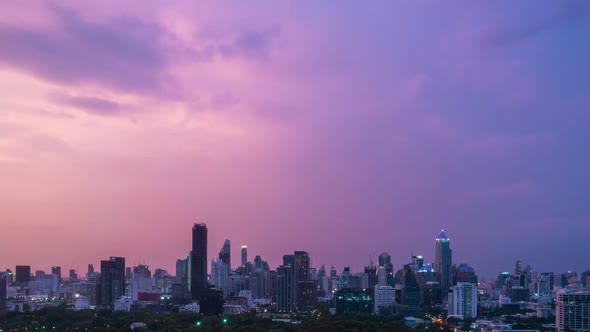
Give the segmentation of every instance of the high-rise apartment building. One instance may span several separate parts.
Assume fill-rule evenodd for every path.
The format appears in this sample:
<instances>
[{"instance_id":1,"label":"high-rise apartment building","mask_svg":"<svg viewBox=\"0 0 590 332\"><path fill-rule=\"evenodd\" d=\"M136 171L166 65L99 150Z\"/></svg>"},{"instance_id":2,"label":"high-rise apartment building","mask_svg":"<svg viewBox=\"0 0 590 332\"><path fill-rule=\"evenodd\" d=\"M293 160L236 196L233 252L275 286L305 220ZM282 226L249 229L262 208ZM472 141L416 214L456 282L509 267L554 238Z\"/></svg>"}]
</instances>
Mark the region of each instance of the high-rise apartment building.
<instances>
[{"instance_id":1,"label":"high-rise apartment building","mask_svg":"<svg viewBox=\"0 0 590 332\"><path fill-rule=\"evenodd\" d=\"M190 266L190 286L191 298L194 300L199 300L202 292L208 288L207 275L207 229L206 224L202 223L203 224L194 224L192 231L192 246Z\"/></svg>"},{"instance_id":2,"label":"high-rise apartment building","mask_svg":"<svg viewBox=\"0 0 590 332\"><path fill-rule=\"evenodd\" d=\"M477 284L466 282L460 282L455 286L453 288L453 292L448 295L448 315L463 319L468 317L477 318Z\"/></svg>"},{"instance_id":3,"label":"high-rise apartment building","mask_svg":"<svg viewBox=\"0 0 590 332\"><path fill-rule=\"evenodd\" d=\"M295 287L296 283L294 279L295 275L294 270L294 266L290 264L283 264L277 268L277 310L280 312L292 312L295 308Z\"/></svg>"},{"instance_id":4,"label":"high-rise apartment building","mask_svg":"<svg viewBox=\"0 0 590 332\"><path fill-rule=\"evenodd\" d=\"M100 290L100 302L101 308L113 310L114 306L114 302L120 297L125 295L125 288L126 284L125 273L125 258L121 257L110 257L110 259L101 261Z\"/></svg>"},{"instance_id":5,"label":"high-rise apartment building","mask_svg":"<svg viewBox=\"0 0 590 332\"><path fill-rule=\"evenodd\" d=\"M443 229L443 231L440 234L436 239L435 262L434 268L437 274L437 278L442 291L445 292L451 287L452 283L452 252L450 246L450 241Z\"/></svg>"},{"instance_id":6,"label":"high-rise apartment building","mask_svg":"<svg viewBox=\"0 0 590 332\"><path fill-rule=\"evenodd\" d=\"M582 288L565 288L556 293L556 327L557 331L590 331L590 291Z\"/></svg>"}]
</instances>

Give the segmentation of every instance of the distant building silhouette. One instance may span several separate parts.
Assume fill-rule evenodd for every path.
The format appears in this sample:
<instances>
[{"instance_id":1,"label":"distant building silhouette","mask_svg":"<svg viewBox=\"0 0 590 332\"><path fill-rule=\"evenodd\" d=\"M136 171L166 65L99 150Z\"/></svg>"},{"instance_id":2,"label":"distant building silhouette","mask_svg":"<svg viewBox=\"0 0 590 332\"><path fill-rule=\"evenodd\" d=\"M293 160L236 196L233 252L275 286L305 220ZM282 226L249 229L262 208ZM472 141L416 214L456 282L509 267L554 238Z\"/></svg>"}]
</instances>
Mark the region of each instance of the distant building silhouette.
<instances>
[{"instance_id":1,"label":"distant building silhouette","mask_svg":"<svg viewBox=\"0 0 590 332\"><path fill-rule=\"evenodd\" d=\"M100 290L100 308L114 310L114 302L120 297L125 295L126 280L125 279L125 258L121 257L110 257L110 259L101 261Z\"/></svg>"},{"instance_id":2,"label":"distant building silhouette","mask_svg":"<svg viewBox=\"0 0 590 332\"><path fill-rule=\"evenodd\" d=\"M194 224L192 231L192 246L190 266L190 288L191 298L194 300L199 300L201 292L206 289L208 289L207 272L207 229L206 224Z\"/></svg>"},{"instance_id":3,"label":"distant building silhouette","mask_svg":"<svg viewBox=\"0 0 590 332\"><path fill-rule=\"evenodd\" d=\"M403 269L402 299L402 304L407 305L410 312L415 312L420 310L421 295L421 291L415 274L410 265L411 264L406 264Z\"/></svg>"},{"instance_id":4,"label":"distant building silhouette","mask_svg":"<svg viewBox=\"0 0 590 332\"><path fill-rule=\"evenodd\" d=\"M248 261L247 260L247 247L246 245L242 245L241 248L241 265L245 270L246 265Z\"/></svg>"},{"instance_id":5,"label":"distant building silhouette","mask_svg":"<svg viewBox=\"0 0 590 332\"><path fill-rule=\"evenodd\" d=\"M61 267L59 266L53 266L52 269L52 274L57 275L58 277L58 282L60 285L62 280Z\"/></svg>"},{"instance_id":6,"label":"distant building silhouette","mask_svg":"<svg viewBox=\"0 0 590 332\"><path fill-rule=\"evenodd\" d=\"M2 273L0 273L0 317L4 316L4 315L7 311L7 291L8 279L6 275Z\"/></svg>"},{"instance_id":7,"label":"distant building silhouette","mask_svg":"<svg viewBox=\"0 0 590 332\"><path fill-rule=\"evenodd\" d=\"M31 267L29 266L21 265L17 265L15 269L15 280L16 282L21 284L25 284L29 282L31 278Z\"/></svg>"},{"instance_id":8,"label":"distant building silhouette","mask_svg":"<svg viewBox=\"0 0 590 332\"><path fill-rule=\"evenodd\" d=\"M295 308L295 288L296 284L295 281L294 266L291 264L286 264L285 263L277 268L277 282L278 286L277 293L277 310L280 312L292 312Z\"/></svg>"},{"instance_id":9,"label":"distant building silhouette","mask_svg":"<svg viewBox=\"0 0 590 332\"><path fill-rule=\"evenodd\" d=\"M219 253L219 259L223 262L228 266L228 271L231 271L231 249L230 240L226 239L224 242L223 246Z\"/></svg>"},{"instance_id":10,"label":"distant building silhouette","mask_svg":"<svg viewBox=\"0 0 590 332\"><path fill-rule=\"evenodd\" d=\"M367 274L368 280L368 288L370 289L374 289L378 282L377 275L377 267L372 264L370 265L365 267L363 271Z\"/></svg>"},{"instance_id":11,"label":"distant building silhouette","mask_svg":"<svg viewBox=\"0 0 590 332\"><path fill-rule=\"evenodd\" d=\"M393 265L391 262L391 256L386 252L384 252L378 257L379 267L384 267L385 271L386 279L386 285L394 287L395 286L394 275Z\"/></svg>"}]
</instances>

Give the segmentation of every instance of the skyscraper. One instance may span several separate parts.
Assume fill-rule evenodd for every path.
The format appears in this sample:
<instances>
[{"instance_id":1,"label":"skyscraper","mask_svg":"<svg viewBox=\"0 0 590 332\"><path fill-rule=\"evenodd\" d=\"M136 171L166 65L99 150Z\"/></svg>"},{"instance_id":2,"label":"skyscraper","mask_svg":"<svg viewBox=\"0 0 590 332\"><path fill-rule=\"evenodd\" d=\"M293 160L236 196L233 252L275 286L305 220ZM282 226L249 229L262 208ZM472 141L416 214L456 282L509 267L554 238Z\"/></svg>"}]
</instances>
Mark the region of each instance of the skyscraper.
<instances>
[{"instance_id":1,"label":"skyscraper","mask_svg":"<svg viewBox=\"0 0 590 332\"><path fill-rule=\"evenodd\" d=\"M284 264L277 268L277 310L280 312L291 312L295 307L295 288L294 273L294 269L293 265L288 264Z\"/></svg>"},{"instance_id":2,"label":"skyscraper","mask_svg":"<svg viewBox=\"0 0 590 332\"><path fill-rule=\"evenodd\" d=\"M231 253L230 240L226 239L224 243L222 248L219 253L219 259L223 262L228 266L228 270L231 271Z\"/></svg>"},{"instance_id":3,"label":"skyscraper","mask_svg":"<svg viewBox=\"0 0 590 332\"><path fill-rule=\"evenodd\" d=\"M247 261L247 247L246 245L242 245L241 248L241 265L244 269L245 268Z\"/></svg>"},{"instance_id":4,"label":"skyscraper","mask_svg":"<svg viewBox=\"0 0 590 332\"><path fill-rule=\"evenodd\" d=\"M365 267L364 270L368 277L368 288L370 289L374 289L378 282L377 275L377 267L372 264L372 262L371 261L371 265Z\"/></svg>"},{"instance_id":5,"label":"skyscraper","mask_svg":"<svg viewBox=\"0 0 590 332\"><path fill-rule=\"evenodd\" d=\"M7 276L4 274L0 273L0 317L1 317L6 313L7 309L7 284L8 284L7 280Z\"/></svg>"},{"instance_id":6,"label":"skyscraper","mask_svg":"<svg viewBox=\"0 0 590 332\"><path fill-rule=\"evenodd\" d=\"M278 292L277 296L278 301L279 311L287 312L297 309L301 311L305 311L313 305L316 298L316 281L310 279L310 258L306 251L295 251L294 255L283 255L283 265L277 268L278 282Z\"/></svg>"},{"instance_id":7,"label":"skyscraper","mask_svg":"<svg viewBox=\"0 0 590 332\"><path fill-rule=\"evenodd\" d=\"M477 284L468 282L460 282L455 286L453 288L453 292L449 293L448 304L448 315L458 317L462 319L469 317L475 318L477 315Z\"/></svg>"},{"instance_id":8,"label":"skyscraper","mask_svg":"<svg viewBox=\"0 0 590 332\"><path fill-rule=\"evenodd\" d=\"M192 246L190 266L190 286L191 298L194 300L199 300L202 292L208 288L207 275L207 228L205 223L197 224L195 223L192 230Z\"/></svg>"},{"instance_id":9,"label":"skyscraper","mask_svg":"<svg viewBox=\"0 0 590 332\"><path fill-rule=\"evenodd\" d=\"M26 266L20 265L21 266L16 266L15 271L15 281L18 283L27 283L30 281L31 275L31 268L30 266Z\"/></svg>"},{"instance_id":10,"label":"skyscraper","mask_svg":"<svg viewBox=\"0 0 590 332\"><path fill-rule=\"evenodd\" d=\"M420 310L421 294L421 290L414 272L409 264L404 266L403 271L402 304L407 305L409 310L413 312Z\"/></svg>"},{"instance_id":11,"label":"skyscraper","mask_svg":"<svg viewBox=\"0 0 590 332\"><path fill-rule=\"evenodd\" d=\"M586 289L565 288L557 292L556 305L556 325L557 331L586 331L590 330L590 292Z\"/></svg>"},{"instance_id":12,"label":"skyscraper","mask_svg":"<svg viewBox=\"0 0 590 332\"><path fill-rule=\"evenodd\" d=\"M435 262L434 268L437 274L437 278L440 286L443 293L447 292L451 286L452 282L452 252L450 246L450 241L443 229L443 231L440 234L436 239Z\"/></svg>"},{"instance_id":13,"label":"skyscraper","mask_svg":"<svg viewBox=\"0 0 590 332\"><path fill-rule=\"evenodd\" d=\"M383 252L378 258L379 263L379 267L383 267L385 268L386 280L386 285L394 287L395 286L394 277L393 265L391 262L391 257L387 252Z\"/></svg>"},{"instance_id":14,"label":"skyscraper","mask_svg":"<svg viewBox=\"0 0 590 332\"><path fill-rule=\"evenodd\" d=\"M61 267L59 266L53 266L52 269L52 274L57 275L58 277L58 283L62 284L61 283L62 276L61 273Z\"/></svg>"},{"instance_id":15,"label":"skyscraper","mask_svg":"<svg viewBox=\"0 0 590 332\"><path fill-rule=\"evenodd\" d=\"M110 257L110 259L101 261L100 290L100 304L103 309L113 309L115 300L124 295L125 295L125 288L126 284L125 275L125 258L121 257Z\"/></svg>"},{"instance_id":16,"label":"skyscraper","mask_svg":"<svg viewBox=\"0 0 590 332\"><path fill-rule=\"evenodd\" d=\"M184 257L186 258L178 258L176 262L176 272L175 276L177 281L180 282L188 277L188 258Z\"/></svg>"},{"instance_id":17,"label":"skyscraper","mask_svg":"<svg viewBox=\"0 0 590 332\"><path fill-rule=\"evenodd\" d=\"M69 272L69 280L72 281L77 280L78 278L77 274L75 269L70 269Z\"/></svg>"}]
</instances>

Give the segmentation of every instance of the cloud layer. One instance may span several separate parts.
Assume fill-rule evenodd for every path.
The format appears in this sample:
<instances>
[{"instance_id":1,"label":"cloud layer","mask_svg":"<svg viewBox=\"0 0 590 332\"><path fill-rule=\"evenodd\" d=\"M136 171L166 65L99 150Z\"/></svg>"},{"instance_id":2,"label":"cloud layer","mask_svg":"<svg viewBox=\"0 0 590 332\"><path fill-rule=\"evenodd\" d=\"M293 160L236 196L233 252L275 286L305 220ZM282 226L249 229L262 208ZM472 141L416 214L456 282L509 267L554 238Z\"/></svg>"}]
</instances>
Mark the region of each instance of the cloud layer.
<instances>
[{"instance_id":1,"label":"cloud layer","mask_svg":"<svg viewBox=\"0 0 590 332\"><path fill-rule=\"evenodd\" d=\"M247 3L147 3L139 9L127 4L108 5L79 3L0 5L0 53L0 188L11 188L0 192L0 224L9 236L0 243L0 269L22 263L45 269L53 265L80 267L115 254L172 270L176 256L187 255L192 222L208 223L210 257L221 248L224 238L231 239L235 250L243 243L276 266L285 252L307 249L315 264L351 265L357 271L382 250L390 252L397 268L408 261L412 251L434 260L434 238L443 226L452 239L456 260L472 263L484 278L512 268L516 258L542 271L589 268L580 264L585 234L590 230L590 211L586 202L590 176L588 95L590 84L587 5L576 1L540 9L534 1L511 5L455 2L433 5L378 2L363 5L304 2L289 4ZM547 262L547 251L566 259ZM30 15L16 21L14 12L26 12Z\"/></svg>"}]
</instances>

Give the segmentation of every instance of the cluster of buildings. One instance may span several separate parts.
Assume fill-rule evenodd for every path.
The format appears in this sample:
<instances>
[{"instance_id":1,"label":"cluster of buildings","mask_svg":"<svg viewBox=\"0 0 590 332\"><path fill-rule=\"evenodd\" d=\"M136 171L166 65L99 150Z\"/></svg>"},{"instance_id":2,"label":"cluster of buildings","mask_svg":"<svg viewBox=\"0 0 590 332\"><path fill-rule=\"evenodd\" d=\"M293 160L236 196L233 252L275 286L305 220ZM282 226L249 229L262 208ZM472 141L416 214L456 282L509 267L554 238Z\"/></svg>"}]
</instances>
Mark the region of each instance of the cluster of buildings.
<instances>
[{"instance_id":1,"label":"cluster of buildings","mask_svg":"<svg viewBox=\"0 0 590 332\"><path fill-rule=\"evenodd\" d=\"M333 267L312 267L309 254L303 250L284 255L282 264L273 271L259 255L249 262L247 246L242 246L239 263L232 265L230 240L226 240L208 268L207 229L206 224L194 224L192 231L192 246L186 257L177 259L174 277L161 268L152 272L148 265L127 266L124 257L112 257L101 261L99 272L90 263L85 278L79 278L75 270L70 270L68 279L62 279L61 267L53 267L50 275L38 270L33 276L30 266L16 266L14 275L10 269L0 273L0 316L9 310L36 310L57 301L75 302L74 309L139 310L143 308L163 308L172 302L185 304L179 310L199 312L203 314L234 314L254 309L286 314L296 312L312 312L319 302L329 303L332 313L359 312L379 315L396 314L410 315L419 311L432 308L444 309L449 317L461 319L478 317L482 310L498 310L503 313L527 309L535 316L546 318L555 316L557 331L590 329L590 270L579 275L572 270L561 274L539 273L517 261L514 273L503 272L494 281L480 282L473 268L467 264L453 264L451 241L443 230L435 240L434 263L426 263L423 256L412 256L409 262L396 270L388 253L379 254L376 266L371 260L364 270L355 273L347 266L340 273Z\"/></svg>"}]
</instances>

